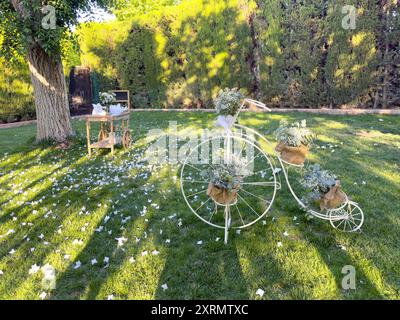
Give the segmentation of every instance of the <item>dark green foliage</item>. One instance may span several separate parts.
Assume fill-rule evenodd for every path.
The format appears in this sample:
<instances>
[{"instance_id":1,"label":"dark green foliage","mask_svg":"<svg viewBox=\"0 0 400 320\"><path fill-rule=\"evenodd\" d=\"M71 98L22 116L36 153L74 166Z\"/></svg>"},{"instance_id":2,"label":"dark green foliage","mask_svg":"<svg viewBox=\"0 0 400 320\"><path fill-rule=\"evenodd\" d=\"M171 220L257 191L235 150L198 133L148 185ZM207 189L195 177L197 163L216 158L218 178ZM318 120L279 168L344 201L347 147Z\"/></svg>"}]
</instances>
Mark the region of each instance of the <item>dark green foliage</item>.
<instances>
[{"instance_id":1,"label":"dark green foliage","mask_svg":"<svg viewBox=\"0 0 400 320\"><path fill-rule=\"evenodd\" d=\"M7 122L11 122L19 120L27 120L33 118L35 115L35 109L33 104L32 89L30 82L30 77L28 68L25 62L21 59L15 60L11 65L5 63L3 59L0 58L0 123Z\"/></svg>"},{"instance_id":2,"label":"dark green foliage","mask_svg":"<svg viewBox=\"0 0 400 320\"><path fill-rule=\"evenodd\" d=\"M200 107L209 106L220 88L236 86L247 89L250 84L246 59L249 54L249 30L247 24L247 10L238 10L240 1L236 0L226 1L211 1L198 0L184 2L178 6L168 7L162 11L155 11L134 19L131 25L119 22L106 24L88 24L79 30L82 40L83 60L96 70L101 69L105 78L118 80L118 86L131 90L133 105L144 107L149 106L154 107L175 106Z\"/></svg>"},{"instance_id":3,"label":"dark green foliage","mask_svg":"<svg viewBox=\"0 0 400 320\"><path fill-rule=\"evenodd\" d=\"M398 55L398 38L399 28L397 19L399 10L398 5L392 5L390 28L384 29L381 4L371 0L351 1L337 0L312 1L254 0L186 0L178 5L166 7L139 16L130 22L86 25L79 31L84 35L80 38L86 49L83 54L88 64L103 71L105 86L111 86L115 80L118 86L130 89L135 107L201 107L208 106L220 88L237 86L247 89L250 95L260 98L272 106L307 107L317 108L325 106L336 107L347 104L362 107L373 107L376 95L383 99L385 82L389 106L396 104L394 92L398 91L399 79L398 63L393 63ZM356 9L356 29L346 29L342 27L342 21L346 14L341 11L344 5L353 5ZM390 36L390 55L384 55L378 44ZM384 81L385 67L390 64L389 76Z\"/></svg>"}]
</instances>

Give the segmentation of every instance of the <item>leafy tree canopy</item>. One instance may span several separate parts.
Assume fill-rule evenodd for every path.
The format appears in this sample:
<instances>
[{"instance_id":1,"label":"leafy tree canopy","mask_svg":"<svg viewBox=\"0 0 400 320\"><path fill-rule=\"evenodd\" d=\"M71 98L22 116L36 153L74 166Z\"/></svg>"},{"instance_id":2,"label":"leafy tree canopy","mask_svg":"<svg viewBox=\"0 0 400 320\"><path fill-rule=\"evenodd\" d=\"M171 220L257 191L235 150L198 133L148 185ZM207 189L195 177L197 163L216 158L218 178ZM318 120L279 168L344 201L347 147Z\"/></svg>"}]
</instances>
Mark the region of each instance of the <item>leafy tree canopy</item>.
<instances>
[{"instance_id":1,"label":"leafy tree canopy","mask_svg":"<svg viewBox=\"0 0 400 320\"><path fill-rule=\"evenodd\" d=\"M61 46L62 40L69 36L68 30L72 25L76 24L79 12L87 10L94 4L102 7L106 7L114 2L113 0L0 0L0 54L10 60L14 59L18 55L26 52L31 46L38 45L47 53L58 57L62 53ZM54 21L54 24L50 28L48 24ZM50 18L54 11L55 19ZM48 25L43 28L43 24Z\"/></svg>"}]
</instances>

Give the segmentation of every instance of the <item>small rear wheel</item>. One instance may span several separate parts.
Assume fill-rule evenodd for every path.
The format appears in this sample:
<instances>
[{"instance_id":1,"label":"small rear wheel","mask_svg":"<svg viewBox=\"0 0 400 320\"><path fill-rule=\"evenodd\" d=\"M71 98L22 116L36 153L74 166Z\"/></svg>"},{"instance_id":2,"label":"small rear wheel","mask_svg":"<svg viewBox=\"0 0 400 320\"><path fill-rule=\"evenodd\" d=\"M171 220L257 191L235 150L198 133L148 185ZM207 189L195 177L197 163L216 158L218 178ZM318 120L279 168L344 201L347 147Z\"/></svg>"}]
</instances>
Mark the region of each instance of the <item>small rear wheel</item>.
<instances>
[{"instance_id":1,"label":"small rear wheel","mask_svg":"<svg viewBox=\"0 0 400 320\"><path fill-rule=\"evenodd\" d=\"M364 221L364 215L362 210L356 202L348 201L346 205L338 209L330 210L329 213L329 219L331 224L334 228L344 232L354 232L359 231Z\"/></svg>"}]
</instances>

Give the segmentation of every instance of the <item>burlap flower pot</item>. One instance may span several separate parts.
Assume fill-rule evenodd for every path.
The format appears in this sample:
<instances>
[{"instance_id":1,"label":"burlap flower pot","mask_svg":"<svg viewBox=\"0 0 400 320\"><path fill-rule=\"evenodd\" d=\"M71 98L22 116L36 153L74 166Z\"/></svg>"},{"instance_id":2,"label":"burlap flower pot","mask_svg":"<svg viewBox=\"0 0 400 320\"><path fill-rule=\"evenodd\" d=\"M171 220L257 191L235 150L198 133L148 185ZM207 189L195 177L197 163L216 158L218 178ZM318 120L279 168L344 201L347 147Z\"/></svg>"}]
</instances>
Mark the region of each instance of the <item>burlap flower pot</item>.
<instances>
[{"instance_id":1,"label":"burlap flower pot","mask_svg":"<svg viewBox=\"0 0 400 320\"><path fill-rule=\"evenodd\" d=\"M347 200L347 196L346 195L341 189L340 185L340 181L338 180L335 185L326 194L321 197L320 202L320 208L321 210L326 209L333 209L337 208L341 205Z\"/></svg>"},{"instance_id":2,"label":"burlap flower pot","mask_svg":"<svg viewBox=\"0 0 400 320\"><path fill-rule=\"evenodd\" d=\"M280 152L280 158L289 163L299 165L303 165L307 154L308 154L309 149L306 145L302 145L298 147L294 147L290 146L285 143L281 142L279 142L275 149L278 152Z\"/></svg>"},{"instance_id":3,"label":"burlap flower pot","mask_svg":"<svg viewBox=\"0 0 400 320\"><path fill-rule=\"evenodd\" d=\"M226 205L235 203L237 199L237 190L233 189L234 190L229 190L217 187L213 184L209 183L207 191L207 195L208 195L215 201L220 204Z\"/></svg>"}]
</instances>

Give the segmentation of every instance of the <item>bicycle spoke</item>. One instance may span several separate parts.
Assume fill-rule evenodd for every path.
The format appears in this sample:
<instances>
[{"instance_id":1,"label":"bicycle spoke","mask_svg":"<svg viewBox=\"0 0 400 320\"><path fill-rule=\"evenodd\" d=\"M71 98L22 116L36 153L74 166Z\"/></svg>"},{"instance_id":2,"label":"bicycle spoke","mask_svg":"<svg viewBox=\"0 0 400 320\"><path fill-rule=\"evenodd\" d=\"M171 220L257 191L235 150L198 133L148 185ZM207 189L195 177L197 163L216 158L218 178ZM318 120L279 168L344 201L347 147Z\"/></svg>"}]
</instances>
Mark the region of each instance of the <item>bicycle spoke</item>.
<instances>
[{"instance_id":1,"label":"bicycle spoke","mask_svg":"<svg viewBox=\"0 0 400 320\"><path fill-rule=\"evenodd\" d=\"M207 183L208 185L209 182L208 181L204 181L192 180L184 180L186 179L182 180L185 182L198 183L204 184Z\"/></svg>"},{"instance_id":2,"label":"bicycle spoke","mask_svg":"<svg viewBox=\"0 0 400 320\"><path fill-rule=\"evenodd\" d=\"M244 221L241 214L239 209L236 203L235 206L239 214L240 218L242 222L242 225L245 225Z\"/></svg>"},{"instance_id":3,"label":"bicycle spoke","mask_svg":"<svg viewBox=\"0 0 400 320\"><path fill-rule=\"evenodd\" d=\"M203 171L199 169L188 163L185 164L191 167L199 172L201 172Z\"/></svg>"},{"instance_id":4,"label":"bicycle spoke","mask_svg":"<svg viewBox=\"0 0 400 320\"><path fill-rule=\"evenodd\" d=\"M259 217L261 216L247 203L247 201L241 196L240 196L239 192L237 195L241 198L246 205Z\"/></svg>"},{"instance_id":5,"label":"bicycle spoke","mask_svg":"<svg viewBox=\"0 0 400 320\"><path fill-rule=\"evenodd\" d=\"M239 157L241 157L243 151L245 146L246 146L246 143L242 143L242 146L240 152L236 153L234 151L234 156Z\"/></svg>"},{"instance_id":6,"label":"bicycle spoke","mask_svg":"<svg viewBox=\"0 0 400 320\"><path fill-rule=\"evenodd\" d=\"M248 175L250 176L248 177L256 175L262 172L271 171L272 171L272 167L269 167L269 168L261 170L251 174L252 175Z\"/></svg>"},{"instance_id":7,"label":"bicycle spoke","mask_svg":"<svg viewBox=\"0 0 400 320\"><path fill-rule=\"evenodd\" d=\"M204 189L202 189L202 190L191 194L186 197L191 197L196 195L202 193L208 189L206 188Z\"/></svg>"},{"instance_id":8,"label":"bicycle spoke","mask_svg":"<svg viewBox=\"0 0 400 320\"><path fill-rule=\"evenodd\" d=\"M196 212L202 207L209 201L210 201L211 198L208 198L208 200L202 203L195 211Z\"/></svg>"},{"instance_id":9,"label":"bicycle spoke","mask_svg":"<svg viewBox=\"0 0 400 320\"><path fill-rule=\"evenodd\" d=\"M254 197L255 197L267 203L269 203L271 202L267 200L248 191L242 188L241 187L240 191L244 191L246 193L253 196Z\"/></svg>"},{"instance_id":10,"label":"bicycle spoke","mask_svg":"<svg viewBox=\"0 0 400 320\"><path fill-rule=\"evenodd\" d=\"M340 223L335 227L338 228L339 228L339 227L342 223L346 221L345 219L342 219Z\"/></svg>"},{"instance_id":11,"label":"bicycle spoke","mask_svg":"<svg viewBox=\"0 0 400 320\"><path fill-rule=\"evenodd\" d=\"M210 223L211 221L211 220L214 215L217 211L218 210L218 206L215 204L214 203L215 207L215 210L213 210L212 214L211 214L209 219L208 220Z\"/></svg>"},{"instance_id":12,"label":"bicycle spoke","mask_svg":"<svg viewBox=\"0 0 400 320\"><path fill-rule=\"evenodd\" d=\"M240 184L242 185L246 185L263 186L275 186L275 182L259 181L255 182L246 182Z\"/></svg>"},{"instance_id":13,"label":"bicycle spoke","mask_svg":"<svg viewBox=\"0 0 400 320\"><path fill-rule=\"evenodd\" d=\"M259 151L256 156L253 157L252 160L251 160L246 164L247 165L243 167L246 168L250 163L254 162L255 158L259 156L257 155L259 155L263 152Z\"/></svg>"}]
</instances>

